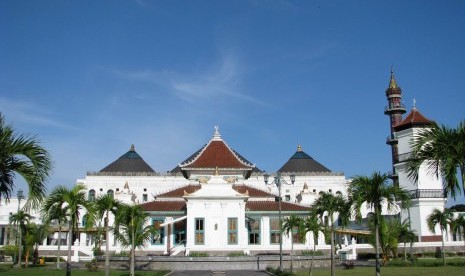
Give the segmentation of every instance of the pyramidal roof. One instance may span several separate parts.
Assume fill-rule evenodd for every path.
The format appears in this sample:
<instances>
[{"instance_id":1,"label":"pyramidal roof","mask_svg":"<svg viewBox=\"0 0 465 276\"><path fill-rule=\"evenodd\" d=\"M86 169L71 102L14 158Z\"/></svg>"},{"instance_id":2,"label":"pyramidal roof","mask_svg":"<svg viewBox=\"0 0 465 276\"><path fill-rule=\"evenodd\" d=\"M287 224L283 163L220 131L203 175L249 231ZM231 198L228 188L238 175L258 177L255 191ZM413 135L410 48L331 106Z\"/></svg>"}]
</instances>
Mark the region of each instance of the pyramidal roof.
<instances>
[{"instance_id":1,"label":"pyramidal roof","mask_svg":"<svg viewBox=\"0 0 465 276\"><path fill-rule=\"evenodd\" d=\"M414 127L421 127L430 126L433 122L425 117L424 115L419 112L415 105L407 116L402 122L395 126L394 127L395 131L399 131L407 129Z\"/></svg>"},{"instance_id":2,"label":"pyramidal roof","mask_svg":"<svg viewBox=\"0 0 465 276\"><path fill-rule=\"evenodd\" d=\"M99 171L106 173L148 173L146 172L152 173L156 173L142 158L135 150L134 145L132 145L129 151L107 166Z\"/></svg>"},{"instance_id":3,"label":"pyramidal roof","mask_svg":"<svg viewBox=\"0 0 465 276\"><path fill-rule=\"evenodd\" d=\"M305 153L299 144L297 150L294 154L277 172L298 173L306 173L327 172L331 172L330 170L315 160L309 155Z\"/></svg>"},{"instance_id":4,"label":"pyramidal roof","mask_svg":"<svg viewBox=\"0 0 465 276\"><path fill-rule=\"evenodd\" d=\"M226 144L227 143L222 139L217 126L215 127L215 131L211 140L204 146L184 161L179 164L179 169L184 172L196 170L197 171L213 172L218 169L224 173L225 173L225 170L232 172L243 171L248 171L250 173L255 169L255 165L250 162ZM177 169L176 167L173 171Z\"/></svg>"}]
</instances>

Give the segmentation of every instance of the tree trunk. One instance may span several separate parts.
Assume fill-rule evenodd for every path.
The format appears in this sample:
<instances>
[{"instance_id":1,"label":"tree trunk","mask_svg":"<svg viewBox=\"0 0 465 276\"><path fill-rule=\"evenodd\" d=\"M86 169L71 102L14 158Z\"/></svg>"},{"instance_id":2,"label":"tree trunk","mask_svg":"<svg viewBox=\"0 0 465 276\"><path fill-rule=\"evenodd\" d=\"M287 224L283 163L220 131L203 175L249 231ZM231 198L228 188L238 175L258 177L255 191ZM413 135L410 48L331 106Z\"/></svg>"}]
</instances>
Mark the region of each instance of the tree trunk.
<instances>
[{"instance_id":1,"label":"tree trunk","mask_svg":"<svg viewBox=\"0 0 465 276\"><path fill-rule=\"evenodd\" d=\"M68 253L66 267L66 276L71 276L71 263L70 265L71 259L71 248L73 241L72 242L73 231L72 227L73 228L71 223L67 224L69 225L68 246Z\"/></svg>"},{"instance_id":2,"label":"tree trunk","mask_svg":"<svg viewBox=\"0 0 465 276\"><path fill-rule=\"evenodd\" d=\"M30 251L28 247L29 246L25 246L28 248L26 248L25 257L25 263L24 265L26 269L28 267L29 257Z\"/></svg>"},{"instance_id":3,"label":"tree trunk","mask_svg":"<svg viewBox=\"0 0 465 276\"><path fill-rule=\"evenodd\" d=\"M313 270L314 260L316 248L316 242L314 239L314 243L313 250L311 263L309 271L309 276L312 276L313 274Z\"/></svg>"},{"instance_id":4,"label":"tree trunk","mask_svg":"<svg viewBox=\"0 0 465 276\"><path fill-rule=\"evenodd\" d=\"M105 276L109 276L110 270L110 261L109 250L109 246L110 240L109 242L110 237L109 232L109 228L108 224L109 224L108 212L107 215L105 219L105 223L106 239L106 245L105 264Z\"/></svg>"},{"instance_id":5,"label":"tree trunk","mask_svg":"<svg viewBox=\"0 0 465 276\"><path fill-rule=\"evenodd\" d=\"M22 235L21 224L19 227L19 241L18 245L19 243L18 250L18 268L21 269L22 255Z\"/></svg>"},{"instance_id":6,"label":"tree trunk","mask_svg":"<svg viewBox=\"0 0 465 276\"><path fill-rule=\"evenodd\" d=\"M335 276L335 256L334 252L335 248L334 239L334 228L333 219L332 215L330 216L331 220L331 254L330 252L331 260L331 276Z\"/></svg>"},{"instance_id":7,"label":"tree trunk","mask_svg":"<svg viewBox=\"0 0 465 276\"><path fill-rule=\"evenodd\" d=\"M380 276L380 268L379 251L379 217L378 219L379 213L379 211L376 207L375 209L375 244L376 270L376 276Z\"/></svg>"},{"instance_id":8,"label":"tree trunk","mask_svg":"<svg viewBox=\"0 0 465 276\"><path fill-rule=\"evenodd\" d=\"M413 255L413 243L411 239L410 242L410 246L409 250L411 262L413 263L414 260ZM411 216L410 207L406 210L408 210L409 229L410 233L412 231L411 224Z\"/></svg>"},{"instance_id":9,"label":"tree trunk","mask_svg":"<svg viewBox=\"0 0 465 276\"><path fill-rule=\"evenodd\" d=\"M59 236L58 245L57 260L57 264L56 268L59 269L60 269L60 265L61 251L60 252L61 244L61 224L59 224Z\"/></svg>"},{"instance_id":10,"label":"tree trunk","mask_svg":"<svg viewBox=\"0 0 465 276\"><path fill-rule=\"evenodd\" d=\"M134 276L135 274L135 240L134 242L135 232L134 234L135 230L134 223L133 221L132 230L132 237L131 244L132 242L131 259L130 272L130 276Z\"/></svg>"},{"instance_id":11,"label":"tree trunk","mask_svg":"<svg viewBox=\"0 0 465 276\"><path fill-rule=\"evenodd\" d=\"M404 261L407 261L407 256L406 253L407 255L406 251L407 253L406 247L406 243L404 240Z\"/></svg>"},{"instance_id":12,"label":"tree trunk","mask_svg":"<svg viewBox=\"0 0 465 276\"><path fill-rule=\"evenodd\" d=\"M292 235L292 230L291 233L291 240L292 238L291 247L291 262L290 271L292 275L293 269L293 251L294 241Z\"/></svg>"},{"instance_id":13,"label":"tree trunk","mask_svg":"<svg viewBox=\"0 0 465 276\"><path fill-rule=\"evenodd\" d=\"M441 230L442 244L442 256L443 266L447 265L446 264L445 259L444 244L444 239L443 230L441 226Z\"/></svg>"}]
</instances>

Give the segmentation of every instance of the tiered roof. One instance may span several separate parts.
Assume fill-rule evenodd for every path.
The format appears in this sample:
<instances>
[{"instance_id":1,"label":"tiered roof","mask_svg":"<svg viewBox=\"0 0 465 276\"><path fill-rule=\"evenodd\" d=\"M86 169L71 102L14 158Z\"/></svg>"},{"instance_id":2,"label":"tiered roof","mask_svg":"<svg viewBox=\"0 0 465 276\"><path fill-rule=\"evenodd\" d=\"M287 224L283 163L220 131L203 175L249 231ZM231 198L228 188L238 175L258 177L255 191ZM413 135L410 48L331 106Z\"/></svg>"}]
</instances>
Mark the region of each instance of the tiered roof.
<instances>
[{"instance_id":1,"label":"tiered roof","mask_svg":"<svg viewBox=\"0 0 465 276\"><path fill-rule=\"evenodd\" d=\"M215 131L212 139L207 144L184 161L177 167L171 171L173 173L181 171L187 179L192 173L208 174L212 174L216 171L219 171L223 175L242 173L247 179L256 168L255 165L250 162L241 155L227 145L225 141L222 139L217 127L215 127Z\"/></svg>"},{"instance_id":2,"label":"tiered roof","mask_svg":"<svg viewBox=\"0 0 465 276\"><path fill-rule=\"evenodd\" d=\"M321 164L303 151L301 146L299 144L297 150L294 154L278 171L284 173L314 173L327 172L331 172L330 170Z\"/></svg>"},{"instance_id":3,"label":"tiered roof","mask_svg":"<svg viewBox=\"0 0 465 276\"><path fill-rule=\"evenodd\" d=\"M107 166L101 170L100 169L100 173L156 173L143 159L135 150L134 145L132 145L129 151Z\"/></svg>"}]
</instances>

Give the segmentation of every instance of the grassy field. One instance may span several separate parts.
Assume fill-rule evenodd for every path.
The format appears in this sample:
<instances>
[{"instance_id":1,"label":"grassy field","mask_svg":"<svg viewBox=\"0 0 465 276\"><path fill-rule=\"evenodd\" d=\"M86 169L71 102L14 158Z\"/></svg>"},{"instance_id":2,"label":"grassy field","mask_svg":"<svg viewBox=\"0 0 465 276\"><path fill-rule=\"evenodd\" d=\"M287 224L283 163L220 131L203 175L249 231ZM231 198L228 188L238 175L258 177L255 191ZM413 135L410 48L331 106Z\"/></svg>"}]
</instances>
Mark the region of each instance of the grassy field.
<instances>
[{"instance_id":1,"label":"grassy field","mask_svg":"<svg viewBox=\"0 0 465 276\"><path fill-rule=\"evenodd\" d=\"M461 276L465 275L465 267L453 266L447 266L443 267L381 267L381 275L384 276L404 276L402 275L415 276ZM371 276L375 275L375 267L356 267L353 269L348 270L340 269L336 270L336 275L341 276ZM319 269L314 271L313 276L325 276L330 275L330 269ZM308 269L296 271L298 276L308 276Z\"/></svg>"}]
</instances>

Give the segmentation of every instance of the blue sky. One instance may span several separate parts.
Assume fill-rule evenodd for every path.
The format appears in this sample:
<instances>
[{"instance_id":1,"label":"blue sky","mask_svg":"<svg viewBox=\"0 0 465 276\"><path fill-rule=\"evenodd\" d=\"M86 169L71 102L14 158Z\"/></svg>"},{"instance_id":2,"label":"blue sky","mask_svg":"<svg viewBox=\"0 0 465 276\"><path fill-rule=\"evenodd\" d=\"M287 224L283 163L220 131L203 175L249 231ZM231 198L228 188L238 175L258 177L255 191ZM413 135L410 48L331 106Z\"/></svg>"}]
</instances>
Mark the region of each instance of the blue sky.
<instances>
[{"instance_id":1,"label":"blue sky","mask_svg":"<svg viewBox=\"0 0 465 276\"><path fill-rule=\"evenodd\" d=\"M54 157L54 172L48 183L50 189L59 184L71 186L88 171L98 171L126 152L131 144L156 171L164 172L173 168L211 139L216 124L229 145L263 170L274 172L282 166L301 144L305 152L332 170L345 172L347 177L370 174L374 171L386 172L391 169L390 149L384 142L389 133L388 119L383 113L386 104L385 91L388 85L391 65L403 92L405 105L410 109L414 98L420 111L429 118L453 127L464 119L465 81L465 1L288 1L280 0L220 1L174 1L123 0L119 1L0 1L0 110L17 131L36 134ZM17 186L24 185L19 178Z\"/></svg>"}]
</instances>

